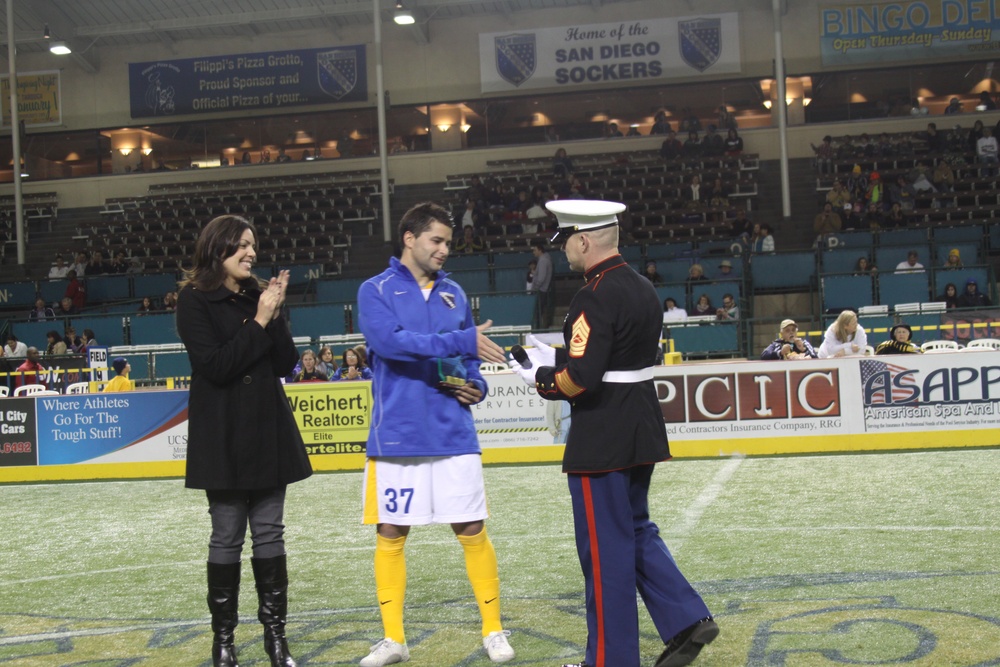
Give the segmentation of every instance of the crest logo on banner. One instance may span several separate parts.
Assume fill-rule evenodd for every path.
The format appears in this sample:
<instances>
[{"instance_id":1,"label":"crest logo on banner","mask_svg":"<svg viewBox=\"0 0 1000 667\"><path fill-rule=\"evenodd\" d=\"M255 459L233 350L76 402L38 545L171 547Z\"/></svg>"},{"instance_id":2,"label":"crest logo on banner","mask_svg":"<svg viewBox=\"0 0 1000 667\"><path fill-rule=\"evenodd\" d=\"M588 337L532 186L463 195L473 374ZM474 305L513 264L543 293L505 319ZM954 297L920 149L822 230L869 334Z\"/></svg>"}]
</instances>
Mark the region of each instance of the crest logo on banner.
<instances>
[{"instance_id":1,"label":"crest logo on banner","mask_svg":"<svg viewBox=\"0 0 1000 667\"><path fill-rule=\"evenodd\" d=\"M174 79L178 76L180 70L177 66L170 63L157 63L146 68L142 72L146 85L144 96L145 105L153 115L169 115L176 112Z\"/></svg>"},{"instance_id":2,"label":"crest logo on banner","mask_svg":"<svg viewBox=\"0 0 1000 667\"><path fill-rule=\"evenodd\" d=\"M536 66L536 38L534 34L512 34L494 38L497 71L502 79L515 86L519 86L526 81L534 74Z\"/></svg>"},{"instance_id":3,"label":"crest logo on banner","mask_svg":"<svg viewBox=\"0 0 1000 667\"><path fill-rule=\"evenodd\" d=\"M339 100L353 90L358 80L357 54L355 50L340 49L316 54L317 62L318 82L322 91L333 98Z\"/></svg>"},{"instance_id":4,"label":"crest logo on banner","mask_svg":"<svg viewBox=\"0 0 1000 667\"><path fill-rule=\"evenodd\" d=\"M678 31L680 50L680 54L685 63L698 70L703 71L715 64L721 55L721 18L712 18L710 19L695 19L678 22Z\"/></svg>"}]
</instances>

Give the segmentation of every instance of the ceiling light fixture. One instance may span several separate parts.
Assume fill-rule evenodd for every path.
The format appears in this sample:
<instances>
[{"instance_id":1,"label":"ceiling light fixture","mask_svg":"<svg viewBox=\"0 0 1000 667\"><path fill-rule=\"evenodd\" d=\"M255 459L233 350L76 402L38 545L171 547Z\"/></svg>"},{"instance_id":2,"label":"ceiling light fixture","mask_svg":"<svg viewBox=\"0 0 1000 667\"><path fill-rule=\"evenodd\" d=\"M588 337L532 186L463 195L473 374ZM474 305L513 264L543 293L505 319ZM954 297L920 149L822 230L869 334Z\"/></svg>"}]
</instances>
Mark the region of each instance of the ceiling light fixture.
<instances>
[{"instance_id":1,"label":"ceiling light fixture","mask_svg":"<svg viewBox=\"0 0 1000 667\"><path fill-rule=\"evenodd\" d=\"M65 42L61 41L52 42L52 43L49 49L52 54L59 55L67 55L72 53L71 49Z\"/></svg>"},{"instance_id":2,"label":"ceiling light fixture","mask_svg":"<svg viewBox=\"0 0 1000 667\"><path fill-rule=\"evenodd\" d=\"M412 11L405 9L402 4L401 0L397 0L393 19L396 24L401 25L411 25L415 23L415 19Z\"/></svg>"}]
</instances>

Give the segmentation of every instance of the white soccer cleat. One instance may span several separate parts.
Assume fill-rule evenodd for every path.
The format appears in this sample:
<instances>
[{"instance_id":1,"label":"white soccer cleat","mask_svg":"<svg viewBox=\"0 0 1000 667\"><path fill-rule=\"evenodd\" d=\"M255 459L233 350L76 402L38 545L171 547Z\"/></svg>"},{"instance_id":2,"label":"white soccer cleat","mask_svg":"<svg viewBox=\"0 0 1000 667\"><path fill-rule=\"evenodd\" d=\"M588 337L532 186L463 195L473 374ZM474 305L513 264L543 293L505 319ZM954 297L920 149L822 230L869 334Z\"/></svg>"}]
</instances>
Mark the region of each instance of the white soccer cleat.
<instances>
[{"instance_id":1,"label":"white soccer cleat","mask_svg":"<svg viewBox=\"0 0 1000 667\"><path fill-rule=\"evenodd\" d=\"M410 657L408 649L405 644L400 644L388 638L386 638L372 646L370 654L359 662L360 667L383 667L387 665L399 663L408 661Z\"/></svg>"},{"instance_id":2,"label":"white soccer cleat","mask_svg":"<svg viewBox=\"0 0 1000 667\"><path fill-rule=\"evenodd\" d=\"M496 631L483 638L483 645L491 661L495 663L500 663L512 660L515 656L515 652L506 638L510 635L510 631L505 630L503 631Z\"/></svg>"}]
</instances>

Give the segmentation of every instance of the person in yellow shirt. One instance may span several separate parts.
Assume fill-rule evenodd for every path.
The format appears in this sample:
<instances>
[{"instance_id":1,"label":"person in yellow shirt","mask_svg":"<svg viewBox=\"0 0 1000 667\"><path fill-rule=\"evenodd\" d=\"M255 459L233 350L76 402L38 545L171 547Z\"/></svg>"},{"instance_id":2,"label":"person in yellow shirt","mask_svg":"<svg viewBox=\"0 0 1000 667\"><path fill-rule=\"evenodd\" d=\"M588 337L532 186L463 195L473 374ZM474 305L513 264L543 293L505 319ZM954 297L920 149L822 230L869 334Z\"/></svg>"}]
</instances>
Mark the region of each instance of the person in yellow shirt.
<instances>
[{"instance_id":1,"label":"person in yellow shirt","mask_svg":"<svg viewBox=\"0 0 1000 667\"><path fill-rule=\"evenodd\" d=\"M112 366L116 372L116 377L106 384L102 391L103 393L132 391L133 385L128 376L131 370L129 362L123 357L117 357L112 361Z\"/></svg>"}]
</instances>

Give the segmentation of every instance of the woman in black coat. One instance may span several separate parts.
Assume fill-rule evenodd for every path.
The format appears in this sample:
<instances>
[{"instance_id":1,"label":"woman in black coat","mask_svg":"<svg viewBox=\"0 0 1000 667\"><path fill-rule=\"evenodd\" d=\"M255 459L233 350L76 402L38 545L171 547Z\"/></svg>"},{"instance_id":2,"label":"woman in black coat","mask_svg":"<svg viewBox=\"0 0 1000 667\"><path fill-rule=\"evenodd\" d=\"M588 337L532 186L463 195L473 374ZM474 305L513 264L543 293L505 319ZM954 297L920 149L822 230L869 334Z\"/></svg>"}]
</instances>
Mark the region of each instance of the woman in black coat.
<instances>
[{"instance_id":1,"label":"woman in black coat","mask_svg":"<svg viewBox=\"0 0 1000 667\"><path fill-rule=\"evenodd\" d=\"M213 666L234 667L238 664L233 634L237 624L241 550L249 522L253 540L252 563L259 603L258 617L264 625L265 648L273 666L294 667L285 636L288 579L283 534L283 514L286 485L310 476L311 466L279 378L291 373L298 358L288 325L281 313L288 281L287 270L264 284L250 272L256 259L254 226L242 218L225 214L206 224L196 243L193 266L181 284L176 313L178 332L188 352L192 369L188 414L189 427L186 475L186 487L206 490L212 523L207 569L208 599L214 633Z\"/></svg>"}]
</instances>

